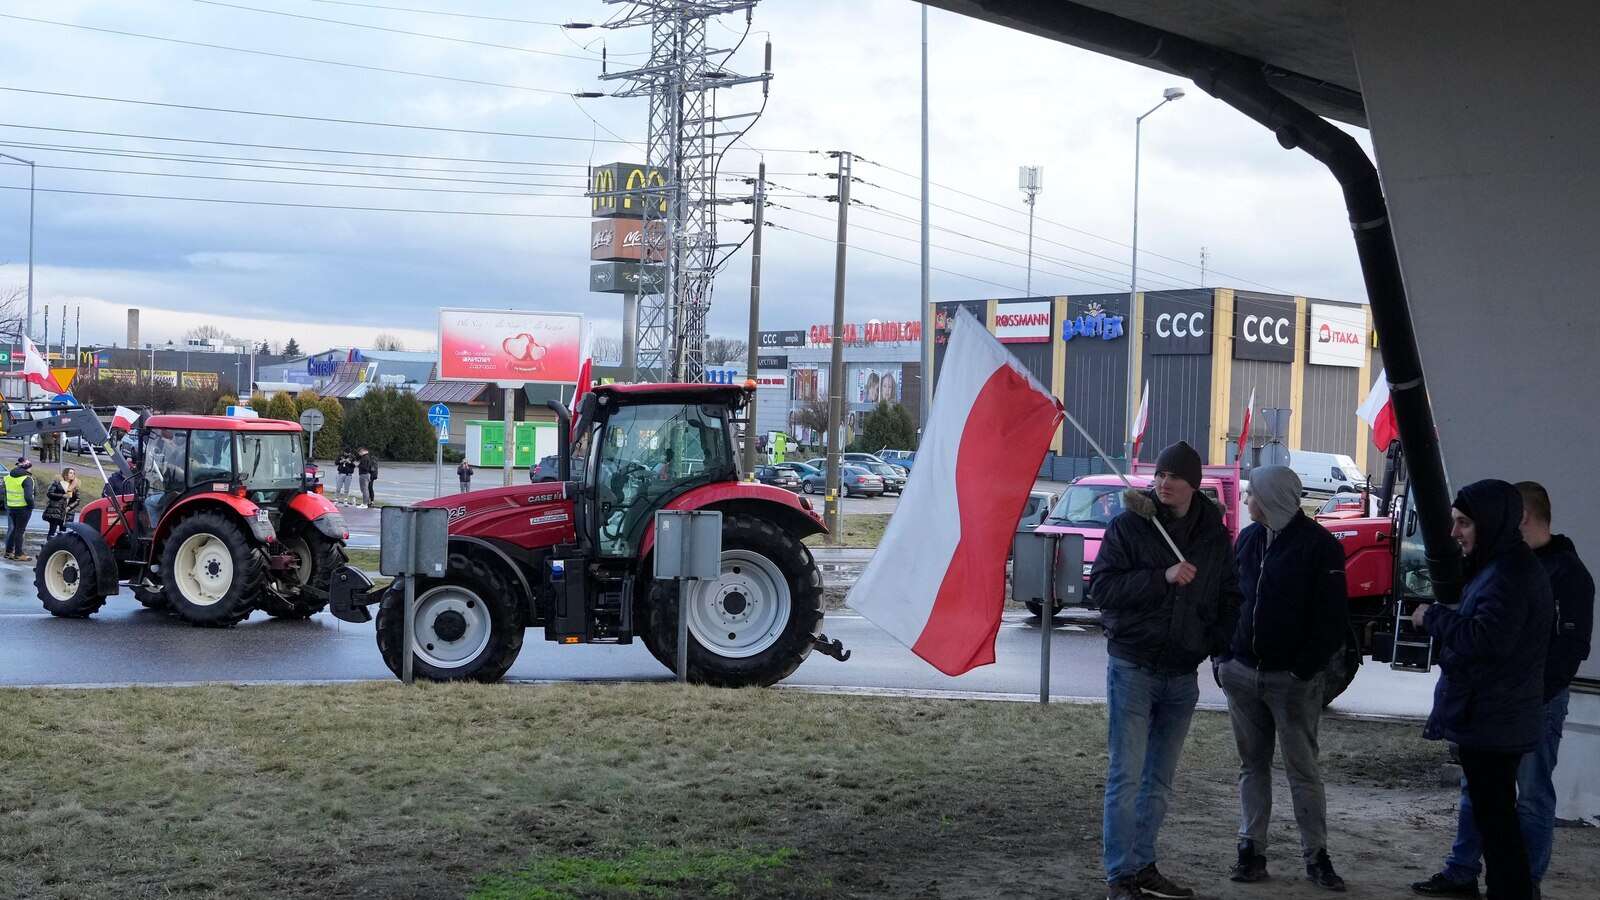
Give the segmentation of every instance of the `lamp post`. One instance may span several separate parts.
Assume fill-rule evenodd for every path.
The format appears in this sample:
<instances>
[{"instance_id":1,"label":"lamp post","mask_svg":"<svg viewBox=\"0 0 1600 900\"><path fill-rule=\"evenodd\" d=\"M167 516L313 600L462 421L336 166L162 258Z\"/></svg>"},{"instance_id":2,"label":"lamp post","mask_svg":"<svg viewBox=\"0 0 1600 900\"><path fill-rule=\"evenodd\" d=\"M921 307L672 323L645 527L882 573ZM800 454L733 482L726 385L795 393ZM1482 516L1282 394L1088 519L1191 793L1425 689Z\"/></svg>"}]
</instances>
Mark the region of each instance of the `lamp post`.
<instances>
[{"instance_id":1,"label":"lamp post","mask_svg":"<svg viewBox=\"0 0 1600 900\"><path fill-rule=\"evenodd\" d=\"M1024 194L1029 216L1027 254L1026 296L1032 296L1031 285L1031 272L1033 248L1034 210L1037 196L1042 190L1042 166L1023 166L1019 168L1018 187Z\"/></svg>"},{"instance_id":2,"label":"lamp post","mask_svg":"<svg viewBox=\"0 0 1600 900\"><path fill-rule=\"evenodd\" d=\"M1130 265L1130 290L1127 311L1130 320L1135 312L1137 289L1137 259L1140 157L1140 139L1142 122L1168 103L1183 97L1185 93L1181 87L1169 87L1163 91L1163 100L1142 115L1136 117L1134 175L1132 257ZM1127 412L1124 429L1131 428L1136 412L1135 407L1138 395L1135 384L1133 346L1130 342L1127 366ZM1131 439L1126 445L1126 457L1131 463L1132 449ZM1135 327L1142 327L1142 323L1133 323Z\"/></svg>"},{"instance_id":3,"label":"lamp post","mask_svg":"<svg viewBox=\"0 0 1600 900\"><path fill-rule=\"evenodd\" d=\"M27 319L23 331L24 335L31 337L33 314L34 227L35 191L35 179L36 167L34 162L1 152L0 158L8 159L28 166L30 171L29 200L28 280L27 285L26 315Z\"/></svg>"}]
</instances>

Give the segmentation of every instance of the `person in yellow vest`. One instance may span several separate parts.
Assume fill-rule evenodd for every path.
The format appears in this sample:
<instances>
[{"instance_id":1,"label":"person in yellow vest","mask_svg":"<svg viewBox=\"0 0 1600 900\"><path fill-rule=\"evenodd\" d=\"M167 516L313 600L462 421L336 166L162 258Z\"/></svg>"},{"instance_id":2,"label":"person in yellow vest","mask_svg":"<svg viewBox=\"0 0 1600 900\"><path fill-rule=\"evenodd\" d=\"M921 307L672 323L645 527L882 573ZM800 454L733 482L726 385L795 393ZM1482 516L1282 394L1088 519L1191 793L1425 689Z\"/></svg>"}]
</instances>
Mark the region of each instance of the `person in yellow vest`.
<instances>
[{"instance_id":1,"label":"person in yellow vest","mask_svg":"<svg viewBox=\"0 0 1600 900\"><path fill-rule=\"evenodd\" d=\"M4 479L6 508L9 520L9 530L7 535L5 559L29 563L33 558L23 553L25 530L34 510L34 481L31 474L32 462L23 456Z\"/></svg>"}]
</instances>

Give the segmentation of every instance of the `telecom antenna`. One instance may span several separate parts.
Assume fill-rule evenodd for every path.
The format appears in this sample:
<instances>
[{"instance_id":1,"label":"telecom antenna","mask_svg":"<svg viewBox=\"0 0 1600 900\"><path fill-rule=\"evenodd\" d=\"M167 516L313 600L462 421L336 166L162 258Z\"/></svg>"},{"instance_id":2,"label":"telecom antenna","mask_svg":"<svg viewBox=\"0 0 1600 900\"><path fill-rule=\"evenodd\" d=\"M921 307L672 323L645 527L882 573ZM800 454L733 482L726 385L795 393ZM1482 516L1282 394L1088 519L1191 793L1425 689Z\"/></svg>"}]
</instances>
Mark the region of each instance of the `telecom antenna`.
<instances>
[{"instance_id":1,"label":"telecom antenna","mask_svg":"<svg viewBox=\"0 0 1600 900\"><path fill-rule=\"evenodd\" d=\"M646 194L643 219L644 234L661 227L665 242L662 294L640 295L637 352L639 375L642 380L704 381L706 327L719 246L716 230L717 212L717 199L716 172L722 154L761 113L718 115L716 91L759 82L765 95L771 76L771 55L768 43L764 73L740 76L728 67L737 46L718 49L707 45L707 28L711 18L744 11L748 25L758 0L604 0L609 5L626 5L627 13L603 26L612 29L649 27L650 59L637 68L602 73L601 80L622 83L612 96L649 98L647 165L660 170L663 183Z\"/></svg>"}]
</instances>

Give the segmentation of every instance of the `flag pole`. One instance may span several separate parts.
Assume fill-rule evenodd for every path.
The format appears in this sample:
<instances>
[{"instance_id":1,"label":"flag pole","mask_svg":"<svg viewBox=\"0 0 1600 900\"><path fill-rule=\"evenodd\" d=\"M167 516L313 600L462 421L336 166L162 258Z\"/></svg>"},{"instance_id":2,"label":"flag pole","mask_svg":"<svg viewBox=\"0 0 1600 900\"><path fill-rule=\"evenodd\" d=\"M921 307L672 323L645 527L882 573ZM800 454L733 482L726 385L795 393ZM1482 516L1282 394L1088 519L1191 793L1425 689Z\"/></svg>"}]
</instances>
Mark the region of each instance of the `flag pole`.
<instances>
[{"instance_id":1,"label":"flag pole","mask_svg":"<svg viewBox=\"0 0 1600 900\"><path fill-rule=\"evenodd\" d=\"M1123 473L1111 460L1095 439L1089 434L1066 408L1058 402L1058 407L1066 419L1090 445L1106 465L1122 482L1129 491L1137 490ZM1150 520L1164 539L1169 547L1181 562L1187 562L1186 557L1178 548L1168 532L1156 517L1152 516Z\"/></svg>"}]
</instances>

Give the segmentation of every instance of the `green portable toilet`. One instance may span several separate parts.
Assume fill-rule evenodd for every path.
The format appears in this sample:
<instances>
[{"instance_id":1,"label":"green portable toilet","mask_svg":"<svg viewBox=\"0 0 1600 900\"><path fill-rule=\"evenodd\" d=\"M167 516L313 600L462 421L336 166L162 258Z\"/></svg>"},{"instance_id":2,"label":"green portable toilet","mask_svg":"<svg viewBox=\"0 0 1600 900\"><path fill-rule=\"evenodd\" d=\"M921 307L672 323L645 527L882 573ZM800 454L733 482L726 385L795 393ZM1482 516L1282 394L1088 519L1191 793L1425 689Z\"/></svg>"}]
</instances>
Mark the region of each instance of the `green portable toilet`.
<instances>
[{"instance_id":1,"label":"green portable toilet","mask_svg":"<svg viewBox=\"0 0 1600 900\"><path fill-rule=\"evenodd\" d=\"M473 466L494 468L503 467L505 460L505 430L503 422L488 420L467 421L465 440L467 462Z\"/></svg>"},{"instance_id":2,"label":"green portable toilet","mask_svg":"<svg viewBox=\"0 0 1600 900\"><path fill-rule=\"evenodd\" d=\"M529 468L538 460L535 454L535 437L534 422L515 422L514 426L515 440L515 453L513 465L520 468Z\"/></svg>"}]
</instances>

